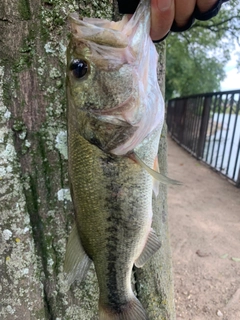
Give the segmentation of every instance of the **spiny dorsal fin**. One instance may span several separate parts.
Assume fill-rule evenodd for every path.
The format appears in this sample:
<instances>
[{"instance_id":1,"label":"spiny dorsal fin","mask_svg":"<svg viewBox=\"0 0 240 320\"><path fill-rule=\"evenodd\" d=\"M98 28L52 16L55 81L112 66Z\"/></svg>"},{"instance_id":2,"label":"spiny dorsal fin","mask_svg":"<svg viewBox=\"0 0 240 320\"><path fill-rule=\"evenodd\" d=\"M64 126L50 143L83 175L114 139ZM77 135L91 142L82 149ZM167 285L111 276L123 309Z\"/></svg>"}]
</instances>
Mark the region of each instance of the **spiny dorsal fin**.
<instances>
[{"instance_id":1,"label":"spiny dorsal fin","mask_svg":"<svg viewBox=\"0 0 240 320\"><path fill-rule=\"evenodd\" d=\"M179 181L171 179L160 173L155 171L145 164L136 153L133 153L133 155L131 155L141 167L145 169L153 178L159 181L164 184L169 185L171 184L176 185L181 185L181 183Z\"/></svg>"},{"instance_id":2,"label":"spiny dorsal fin","mask_svg":"<svg viewBox=\"0 0 240 320\"><path fill-rule=\"evenodd\" d=\"M76 224L75 223L69 237L66 250L64 266L64 272L67 273L67 281L69 286L76 280L82 281L86 274L90 266L92 261L90 259L87 255L82 246L78 233Z\"/></svg>"},{"instance_id":3,"label":"spiny dorsal fin","mask_svg":"<svg viewBox=\"0 0 240 320\"><path fill-rule=\"evenodd\" d=\"M138 258L135 262L135 266L139 268L141 268L147 261L149 259L156 253L161 246L161 243L153 229L151 229L145 246L142 252Z\"/></svg>"}]
</instances>

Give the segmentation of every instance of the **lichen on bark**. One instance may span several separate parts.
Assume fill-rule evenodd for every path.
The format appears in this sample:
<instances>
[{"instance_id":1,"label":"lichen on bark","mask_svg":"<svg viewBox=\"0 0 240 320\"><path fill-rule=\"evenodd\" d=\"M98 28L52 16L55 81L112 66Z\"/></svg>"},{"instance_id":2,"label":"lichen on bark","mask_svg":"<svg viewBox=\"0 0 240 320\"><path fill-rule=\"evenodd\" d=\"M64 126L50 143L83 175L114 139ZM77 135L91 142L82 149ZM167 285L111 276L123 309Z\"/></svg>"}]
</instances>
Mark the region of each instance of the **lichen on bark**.
<instances>
[{"instance_id":1,"label":"lichen on bark","mask_svg":"<svg viewBox=\"0 0 240 320\"><path fill-rule=\"evenodd\" d=\"M66 128L65 69L65 51L68 41L67 15L73 11L80 11L80 15L111 19L117 6L110 1L41 0L0 0L0 28L2 33L0 51L0 194L1 232L2 240L0 244L1 274L1 284L2 308L0 312L0 319L33 319L39 320L48 319L65 320L70 319L97 320L98 289L93 266L83 284L74 284L68 292L63 273L63 265L66 243L73 220L73 209L69 197L67 167ZM164 238L161 252L144 269L136 274L137 282L136 286L137 292L148 312L151 320L161 319L174 320L171 276L169 250L166 214L166 190L161 187L162 195L156 204L155 216L157 233ZM163 138L160 150L163 160L165 157L165 143ZM161 167L164 171L166 165L164 160ZM160 272L156 272L155 268L159 268ZM157 289L152 290L153 284Z\"/></svg>"},{"instance_id":2,"label":"lichen on bark","mask_svg":"<svg viewBox=\"0 0 240 320\"><path fill-rule=\"evenodd\" d=\"M34 243L32 235L32 228L28 214L26 211L26 200L24 196L22 181L20 174L20 168L14 144L14 137L11 129L7 127L11 114L10 110L4 105L3 100L4 67L0 65L0 183L0 196L1 230L0 255L1 262L0 266L1 282L0 292L2 299L2 307L0 314L0 319L28 319L41 309L44 309L42 284L39 277L38 271L39 265L35 254Z\"/></svg>"}]
</instances>

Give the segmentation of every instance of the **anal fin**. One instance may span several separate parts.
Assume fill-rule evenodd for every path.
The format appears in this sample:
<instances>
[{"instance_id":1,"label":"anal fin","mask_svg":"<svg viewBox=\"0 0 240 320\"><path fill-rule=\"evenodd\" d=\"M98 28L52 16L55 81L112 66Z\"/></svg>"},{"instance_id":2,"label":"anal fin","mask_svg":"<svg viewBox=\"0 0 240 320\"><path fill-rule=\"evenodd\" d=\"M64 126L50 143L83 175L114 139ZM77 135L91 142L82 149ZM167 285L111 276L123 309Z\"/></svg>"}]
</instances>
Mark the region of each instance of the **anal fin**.
<instances>
[{"instance_id":1,"label":"anal fin","mask_svg":"<svg viewBox=\"0 0 240 320\"><path fill-rule=\"evenodd\" d=\"M151 230L148 237L147 242L142 252L138 258L135 262L135 266L139 268L141 268L147 261L149 259L156 253L161 246L161 243L153 229L151 229Z\"/></svg>"},{"instance_id":2,"label":"anal fin","mask_svg":"<svg viewBox=\"0 0 240 320\"><path fill-rule=\"evenodd\" d=\"M76 224L75 223L69 237L66 250L64 266L64 271L67 275L67 281L69 286L76 280L82 281L84 278L90 266L92 261L91 260L87 255L82 246L78 233Z\"/></svg>"}]
</instances>

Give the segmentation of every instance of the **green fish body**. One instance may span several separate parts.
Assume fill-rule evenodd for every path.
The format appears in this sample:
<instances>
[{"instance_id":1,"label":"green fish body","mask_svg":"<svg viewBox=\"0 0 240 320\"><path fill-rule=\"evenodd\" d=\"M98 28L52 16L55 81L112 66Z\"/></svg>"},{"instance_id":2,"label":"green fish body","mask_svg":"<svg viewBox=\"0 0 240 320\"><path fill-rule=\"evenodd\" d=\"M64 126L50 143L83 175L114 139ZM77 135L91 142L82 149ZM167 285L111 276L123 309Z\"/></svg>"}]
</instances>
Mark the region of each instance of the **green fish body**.
<instances>
[{"instance_id":1,"label":"green fish body","mask_svg":"<svg viewBox=\"0 0 240 320\"><path fill-rule=\"evenodd\" d=\"M147 316L141 304L132 291L131 282L131 274L133 266L142 267L145 263L160 247L160 242L151 227L152 219L152 191L158 192L153 178L154 172L158 178L157 152L164 116L164 106L156 76L157 54L149 35L150 19L149 1L142 1L136 12L130 20L125 16L122 21L116 23L97 19L87 19L81 20L74 14L70 17L72 34L67 54L68 139L69 175L76 222L68 241L65 264L65 269L70 284L76 279L83 279L91 263L94 263L99 286L99 320L146 320Z\"/></svg>"}]
</instances>

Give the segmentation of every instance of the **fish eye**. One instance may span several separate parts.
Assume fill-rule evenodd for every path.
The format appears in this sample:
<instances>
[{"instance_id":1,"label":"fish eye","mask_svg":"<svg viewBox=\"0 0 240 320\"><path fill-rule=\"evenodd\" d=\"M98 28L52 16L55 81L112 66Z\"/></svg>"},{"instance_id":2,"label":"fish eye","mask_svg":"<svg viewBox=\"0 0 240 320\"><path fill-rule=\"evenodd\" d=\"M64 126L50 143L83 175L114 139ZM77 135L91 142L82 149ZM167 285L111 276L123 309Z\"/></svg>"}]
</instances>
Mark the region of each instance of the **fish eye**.
<instances>
[{"instance_id":1,"label":"fish eye","mask_svg":"<svg viewBox=\"0 0 240 320\"><path fill-rule=\"evenodd\" d=\"M70 69L73 73L73 75L77 78L81 78L87 73L88 69L88 63L86 61L78 59L74 59L70 64Z\"/></svg>"}]
</instances>

